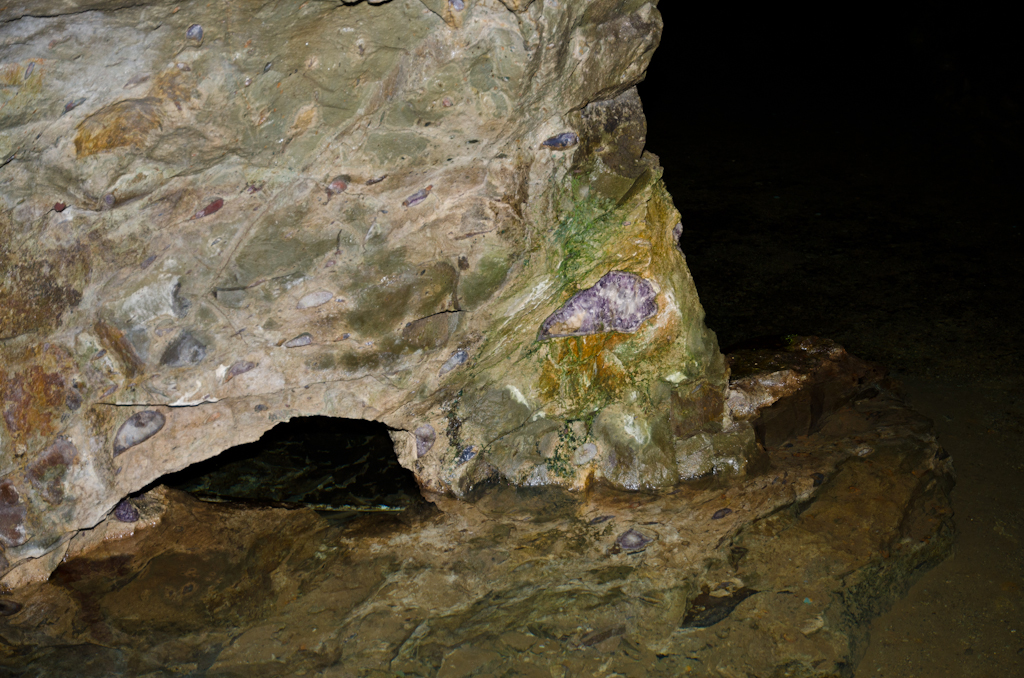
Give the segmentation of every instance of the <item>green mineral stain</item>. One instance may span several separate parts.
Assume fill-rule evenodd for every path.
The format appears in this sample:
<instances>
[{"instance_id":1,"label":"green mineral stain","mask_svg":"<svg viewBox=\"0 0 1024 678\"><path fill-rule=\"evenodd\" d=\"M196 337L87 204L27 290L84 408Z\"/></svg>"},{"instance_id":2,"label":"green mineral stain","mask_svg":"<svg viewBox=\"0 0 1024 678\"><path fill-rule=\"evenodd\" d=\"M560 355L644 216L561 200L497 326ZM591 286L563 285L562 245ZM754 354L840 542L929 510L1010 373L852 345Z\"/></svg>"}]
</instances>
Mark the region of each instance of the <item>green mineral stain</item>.
<instances>
[{"instance_id":1,"label":"green mineral stain","mask_svg":"<svg viewBox=\"0 0 1024 678\"><path fill-rule=\"evenodd\" d=\"M571 426L572 419L558 432L558 443L554 455L547 463L548 468L556 477L569 478L575 476L575 467L571 460L573 454L577 448L585 442L585 436L581 438L575 434Z\"/></svg>"},{"instance_id":2,"label":"green mineral stain","mask_svg":"<svg viewBox=\"0 0 1024 678\"><path fill-rule=\"evenodd\" d=\"M310 369L316 371L323 371L333 369L338 366L338 359L333 353L325 352L306 361L306 366Z\"/></svg>"},{"instance_id":3,"label":"green mineral stain","mask_svg":"<svg viewBox=\"0 0 1024 678\"><path fill-rule=\"evenodd\" d=\"M455 288L456 276L454 267L444 261L415 268L407 264L404 247L393 250L379 250L369 255L362 266L355 270L347 290L355 302L355 309L346 314L348 325L365 337L382 337L396 332L400 323L409 315L425 317L446 309Z\"/></svg>"},{"instance_id":4,"label":"green mineral stain","mask_svg":"<svg viewBox=\"0 0 1024 678\"><path fill-rule=\"evenodd\" d=\"M217 319L217 317L209 307L204 304L197 310L197 319L201 324L208 325L215 323Z\"/></svg>"},{"instance_id":5,"label":"green mineral stain","mask_svg":"<svg viewBox=\"0 0 1024 678\"><path fill-rule=\"evenodd\" d=\"M493 66L491 61L487 56L482 56L477 58L470 67L470 73L469 77L470 85L480 91L487 91L498 86L498 82L492 77Z\"/></svg>"},{"instance_id":6,"label":"green mineral stain","mask_svg":"<svg viewBox=\"0 0 1024 678\"><path fill-rule=\"evenodd\" d=\"M257 230L235 257L234 267L216 287L226 289L248 286L260 280L274 277L284 271L304 274L316 260L337 246L337 236L314 241L308 241L287 234L299 231L308 208L300 204L292 204L262 218Z\"/></svg>"},{"instance_id":7,"label":"green mineral stain","mask_svg":"<svg viewBox=\"0 0 1024 678\"><path fill-rule=\"evenodd\" d=\"M489 299L500 287L505 281L508 271L508 261L504 252L491 252L482 258L473 272L464 276L460 282L460 303L466 310L473 310Z\"/></svg>"},{"instance_id":8,"label":"green mineral stain","mask_svg":"<svg viewBox=\"0 0 1024 678\"><path fill-rule=\"evenodd\" d=\"M390 110L386 117L386 121L387 125L393 128L409 128L426 123L435 123L441 116L437 113L420 108L408 101L403 101Z\"/></svg>"},{"instance_id":9,"label":"green mineral stain","mask_svg":"<svg viewBox=\"0 0 1024 678\"><path fill-rule=\"evenodd\" d=\"M391 164L402 158L411 158L421 156L428 147L428 139L414 132L400 132L388 131L371 134L364 145L364 151L377 157L379 162L386 165Z\"/></svg>"},{"instance_id":10,"label":"green mineral stain","mask_svg":"<svg viewBox=\"0 0 1024 678\"><path fill-rule=\"evenodd\" d=\"M616 216L611 210L614 203L606 199L594 197L588 197L581 200L574 200L571 209L555 229L554 236L560 247L563 258L557 272L563 286L578 281L599 261L603 259L604 248L617 230L618 220Z\"/></svg>"},{"instance_id":11,"label":"green mineral stain","mask_svg":"<svg viewBox=\"0 0 1024 678\"><path fill-rule=\"evenodd\" d=\"M346 320L351 327L364 336L378 337L395 330L399 321L405 316L413 296L413 289L411 285L398 283L386 284L367 288L358 293L358 301L356 309L346 314Z\"/></svg>"},{"instance_id":12,"label":"green mineral stain","mask_svg":"<svg viewBox=\"0 0 1024 678\"><path fill-rule=\"evenodd\" d=\"M629 188L616 203L616 207L622 207L641 193L656 179L654 172L649 168L643 171L633 182Z\"/></svg>"}]
</instances>

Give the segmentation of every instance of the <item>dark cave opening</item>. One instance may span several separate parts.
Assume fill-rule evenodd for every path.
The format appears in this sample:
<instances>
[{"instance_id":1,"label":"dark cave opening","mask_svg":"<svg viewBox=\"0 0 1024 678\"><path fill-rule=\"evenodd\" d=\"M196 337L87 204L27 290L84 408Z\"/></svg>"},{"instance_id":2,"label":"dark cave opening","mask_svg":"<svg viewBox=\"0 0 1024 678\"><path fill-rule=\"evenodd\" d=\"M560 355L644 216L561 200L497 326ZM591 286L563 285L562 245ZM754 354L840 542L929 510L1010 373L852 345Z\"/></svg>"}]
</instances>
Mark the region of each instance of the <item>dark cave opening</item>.
<instances>
[{"instance_id":1,"label":"dark cave opening","mask_svg":"<svg viewBox=\"0 0 1024 678\"><path fill-rule=\"evenodd\" d=\"M387 426L380 422L322 416L296 417L276 425L257 441L229 448L216 456L161 478L157 482L189 493L202 500L224 502L262 503L311 508L325 514L348 514L368 512L399 512L423 502L414 475L399 464Z\"/></svg>"}]
</instances>

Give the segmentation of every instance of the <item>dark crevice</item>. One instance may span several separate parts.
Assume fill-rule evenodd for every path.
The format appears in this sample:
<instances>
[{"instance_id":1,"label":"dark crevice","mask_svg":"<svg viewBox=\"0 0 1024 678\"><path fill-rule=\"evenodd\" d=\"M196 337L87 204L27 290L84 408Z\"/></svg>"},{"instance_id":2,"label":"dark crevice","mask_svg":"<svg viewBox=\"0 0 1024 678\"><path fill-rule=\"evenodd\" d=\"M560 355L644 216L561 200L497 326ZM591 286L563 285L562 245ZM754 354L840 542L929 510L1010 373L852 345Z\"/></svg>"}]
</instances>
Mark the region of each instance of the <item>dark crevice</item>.
<instances>
[{"instance_id":1,"label":"dark crevice","mask_svg":"<svg viewBox=\"0 0 1024 678\"><path fill-rule=\"evenodd\" d=\"M54 19L96 12L105 13L109 13L137 8L144 8L148 6L142 3L133 3L116 7L93 7L61 13L49 14L30 14L26 13L6 19L0 20L0 25L11 23L24 19Z\"/></svg>"},{"instance_id":2,"label":"dark crevice","mask_svg":"<svg viewBox=\"0 0 1024 678\"><path fill-rule=\"evenodd\" d=\"M413 474L399 465L387 426L379 422L317 416L299 417L277 425L255 442L233 447L214 457L158 479L154 485L161 484L190 493L200 499L210 501L312 508L325 514L342 515L379 511L399 512L423 502Z\"/></svg>"}]
</instances>

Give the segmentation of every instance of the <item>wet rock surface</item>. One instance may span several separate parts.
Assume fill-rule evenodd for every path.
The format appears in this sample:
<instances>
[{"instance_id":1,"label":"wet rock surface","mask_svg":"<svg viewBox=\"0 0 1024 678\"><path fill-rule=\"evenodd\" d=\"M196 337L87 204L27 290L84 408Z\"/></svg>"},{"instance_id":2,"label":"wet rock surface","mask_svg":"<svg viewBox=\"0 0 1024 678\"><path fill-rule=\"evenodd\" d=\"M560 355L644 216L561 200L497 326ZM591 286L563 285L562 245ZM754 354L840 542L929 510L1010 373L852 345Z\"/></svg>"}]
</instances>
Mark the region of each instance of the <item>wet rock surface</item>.
<instances>
[{"instance_id":1,"label":"wet rock surface","mask_svg":"<svg viewBox=\"0 0 1024 678\"><path fill-rule=\"evenodd\" d=\"M866 641L865 622L891 603L919 574L946 556L951 546L950 459L935 442L930 423L904 405L891 381L879 377L851 398L823 410L817 430L766 448L767 465L745 474L704 478L661 492L623 492L601 484L581 494L554 487L520 488L503 484L479 490L471 502L443 498L396 514L360 516L334 528L312 511L205 504L174 490L158 488L135 500L140 520L128 525L109 517L91 536L72 543L73 556L46 583L30 585L2 599L11 611L0 626L4 667L18 675L48 675L73 668L78 675L192 673L210 674L415 676L546 675L557 666L584 676L615 672L625 675L769 675L782 666L793 676L840 676L858 661ZM858 380L844 371L840 383Z\"/></svg>"}]
</instances>

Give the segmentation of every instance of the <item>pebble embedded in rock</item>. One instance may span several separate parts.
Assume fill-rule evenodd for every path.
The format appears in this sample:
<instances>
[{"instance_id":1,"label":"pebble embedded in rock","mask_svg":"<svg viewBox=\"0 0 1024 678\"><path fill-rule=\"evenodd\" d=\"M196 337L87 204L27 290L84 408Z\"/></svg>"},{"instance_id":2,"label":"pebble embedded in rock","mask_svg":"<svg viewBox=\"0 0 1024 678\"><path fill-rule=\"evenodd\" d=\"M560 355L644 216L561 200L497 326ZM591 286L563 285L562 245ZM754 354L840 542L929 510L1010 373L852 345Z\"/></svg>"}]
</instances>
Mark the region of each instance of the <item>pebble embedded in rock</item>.
<instances>
[{"instance_id":1,"label":"pebble embedded in rock","mask_svg":"<svg viewBox=\"0 0 1024 678\"><path fill-rule=\"evenodd\" d=\"M235 377L250 371L256 367L255 362L240 360L233 363L227 371L224 379L225 383L229 381Z\"/></svg>"},{"instance_id":2,"label":"pebble embedded in rock","mask_svg":"<svg viewBox=\"0 0 1024 678\"><path fill-rule=\"evenodd\" d=\"M206 357L207 347L187 330L183 330L173 342L167 346L159 360L161 365L172 367L186 367L196 365Z\"/></svg>"},{"instance_id":3,"label":"pebble embedded in rock","mask_svg":"<svg viewBox=\"0 0 1024 678\"><path fill-rule=\"evenodd\" d=\"M461 465L473 459L476 455L476 450L475 446L470 445L463 448L458 455L455 461L456 465Z\"/></svg>"},{"instance_id":4,"label":"pebble embedded in rock","mask_svg":"<svg viewBox=\"0 0 1024 678\"><path fill-rule=\"evenodd\" d=\"M86 97L80 97L80 98L68 101L65 105L63 112L67 113L76 108L82 104L86 101Z\"/></svg>"},{"instance_id":5,"label":"pebble embedded in rock","mask_svg":"<svg viewBox=\"0 0 1024 678\"><path fill-rule=\"evenodd\" d=\"M428 197L433 187L432 185L428 185L427 187L411 195L404 200L402 204L405 207L412 207L421 203Z\"/></svg>"},{"instance_id":6,"label":"pebble embedded in rock","mask_svg":"<svg viewBox=\"0 0 1024 678\"><path fill-rule=\"evenodd\" d=\"M642 549L649 545L653 540L633 528L630 528L616 539L616 545L625 551L637 551Z\"/></svg>"},{"instance_id":7,"label":"pebble embedded in rock","mask_svg":"<svg viewBox=\"0 0 1024 678\"><path fill-rule=\"evenodd\" d=\"M302 333L284 344L284 348L290 348L306 346L312 344L313 338L310 333Z\"/></svg>"},{"instance_id":8,"label":"pebble embedded in rock","mask_svg":"<svg viewBox=\"0 0 1024 678\"><path fill-rule=\"evenodd\" d=\"M612 271L605 275L593 286L577 293L544 321L541 326L539 340L571 336L582 336L610 332L631 333L636 331L644 321L654 316L657 312L656 293L652 284L640 276L620 271Z\"/></svg>"},{"instance_id":9,"label":"pebble embedded in rock","mask_svg":"<svg viewBox=\"0 0 1024 678\"><path fill-rule=\"evenodd\" d=\"M113 512L114 517L119 521L123 523L133 523L138 521L140 516L139 512L130 499L126 498L120 501L116 506Z\"/></svg>"},{"instance_id":10,"label":"pebble embedded in rock","mask_svg":"<svg viewBox=\"0 0 1024 678\"><path fill-rule=\"evenodd\" d=\"M194 213L190 220L197 220L213 214L220 210L224 204L224 199L217 197L205 207Z\"/></svg>"},{"instance_id":11,"label":"pebble embedded in rock","mask_svg":"<svg viewBox=\"0 0 1024 678\"><path fill-rule=\"evenodd\" d=\"M436 437L436 431L430 424L423 424L415 429L414 434L416 441L416 448L417 458L421 458L427 455L435 443Z\"/></svg>"},{"instance_id":12,"label":"pebble embedded in rock","mask_svg":"<svg viewBox=\"0 0 1024 678\"><path fill-rule=\"evenodd\" d=\"M166 419L162 413L154 410L143 410L134 414L125 421L118 430L114 438L113 447L113 453L115 457L152 437L164 427Z\"/></svg>"},{"instance_id":13,"label":"pebble embedded in rock","mask_svg":"<svg viewBox=\"0 0 1024 678\"><path fill-rule=\"evenodd\" d=\"M204 36L204 30L200 24L191 24L186 31L186 38L194 43L201 44Z\"/></svg>"},{"instance_id":14,"label":"pebble embedded in rock","mask_svg":"<svg viewBox=\"0 0 1024 678\"><path fill-rule=\"evenodd\" d=\"M299 301L296 308L301 310L320 306L330 301L335 296L332 292L325 290L321 290L305 294Z\"/></svg>"},{"instance_id":15,"label":"pebble embedded in rock","mask_svg":"<svg viewBox=\"0 0 1024 678\"><path fill-rule=\"evenodd\" d=\"M446 374L457 367L465 363L468 359L468 352L463 349L457 349L451 356L442 366L439 372L439 376Z\"/></svg>"},{"instance_id":16,"label":"pebble embedded in rock","mask_svg":"<svg viewBox=\"0 0 1024 678\"><path fill-rule=\"evenodd\" d=\"M586 443L578 447L573 456L573 463L578 466L584 465L595 459L599 451L594 443Z\"/></svg>"},{"instance_id":17,"label":"pebble embedded in rock","mask_svg":"<svg viewBox=\"0 0 1024 678\"><path fill-rule=\"evenodd\" d=\"M542 142L541 147L553 150L563 150L575 146L579 140L577 135L572 132L565 132L549 138Z\"/></svg>"},{"instance_id":18,"label":"pebble embedded in rock","mask_svg":"<svg viewBox=\"0 0 1024 678\"><path fill-rule=\"evenodd\" d=\"M347 190L349 181L350 181L349 177L343 175L334 178L327 187L327 193L331 196L339 194Z\"/></svg>"}]
</instances>

